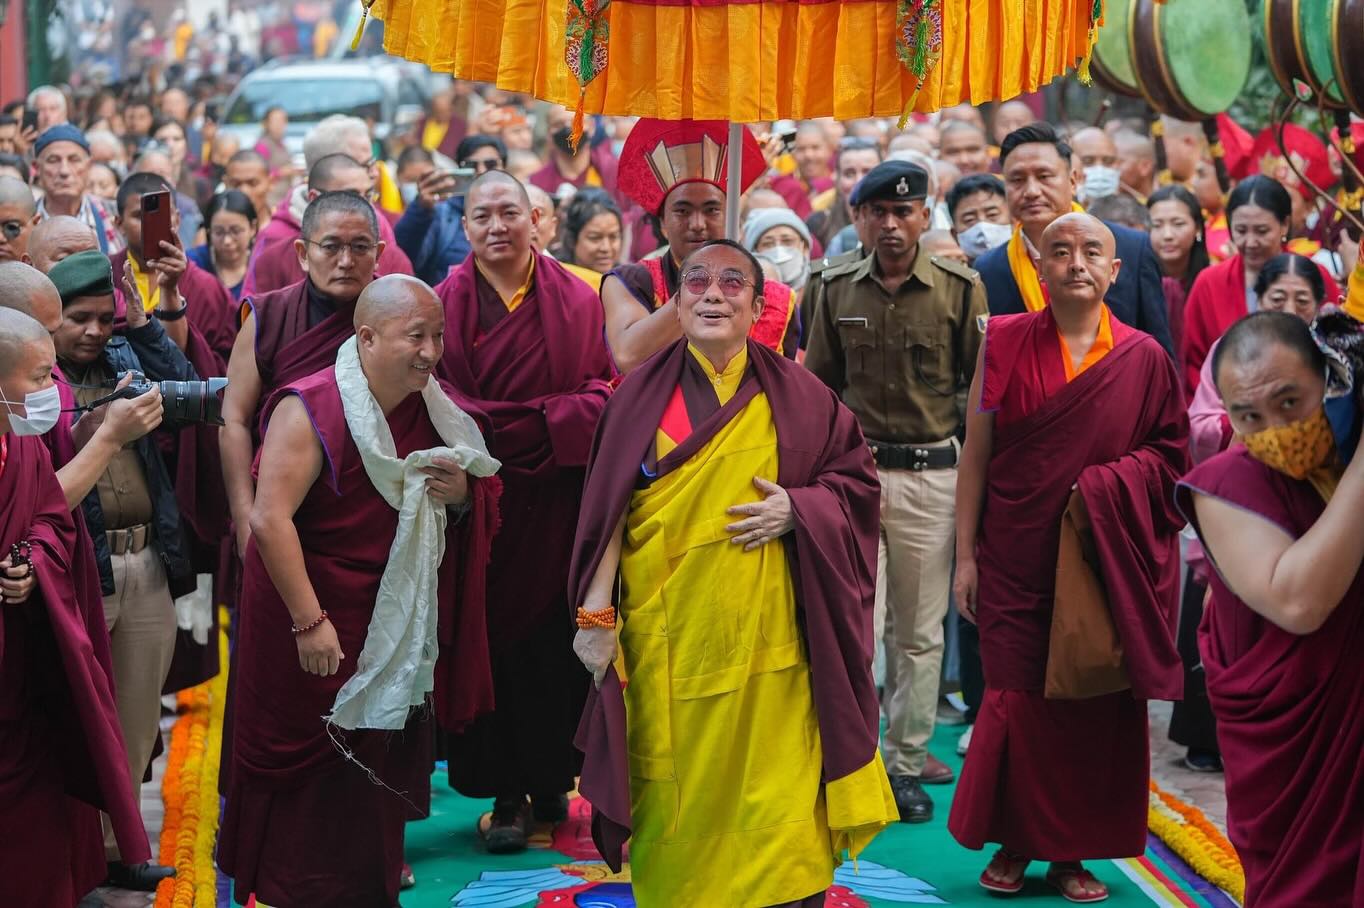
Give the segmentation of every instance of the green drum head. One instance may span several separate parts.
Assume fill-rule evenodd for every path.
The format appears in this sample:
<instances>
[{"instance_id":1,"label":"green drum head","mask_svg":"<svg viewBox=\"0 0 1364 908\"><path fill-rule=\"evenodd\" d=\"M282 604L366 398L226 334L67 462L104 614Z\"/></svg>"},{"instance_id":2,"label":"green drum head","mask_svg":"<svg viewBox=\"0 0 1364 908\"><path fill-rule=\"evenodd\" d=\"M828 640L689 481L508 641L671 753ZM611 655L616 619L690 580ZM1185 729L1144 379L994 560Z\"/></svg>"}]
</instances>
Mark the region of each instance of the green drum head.
<instances>
[{"instance_id":1,"label":"green drum head","mask_svg":"<svg viewBox=\"0 0 1364 908\"><path fill-rule=\"evenodd\" d=\"M1166 65L1172 81L1189 105L1204 116L1211 116L1227 110L1236 99L1247 80L1251 63L1251 25L1244 0L1173 0L1159 7L1161 37Z\"/></svg>"},{"instance_id":2,"label":"green drum head","mask_svg":"<svg viewBox=\"0 0 1364 908\"><path fill-rule=\"evenodd\" d=\"M1128 37L1128 26L1131 0L1107 0L1104 12L1104 24L1098 31L1094 52L1094 57L1111 78L1130 90L1134 94L1138 93L1137 84Z\"/></svg>"},{"instance_id":3,"label":"green drum head","mask_svg":"<svg viewBox=\"0 0 1364 908\"><path fill-rule=\"evenodd\" d=\"M1330 86L1326 90L1327 101L1343 106L1344 102L1339 85L1339 77L1334 71L1333 46L1334 31L1332 24L1336 14L1337 0L1301 0L1299 7L1298 33L1309 61L1313 79L1321 86Z\"/></svg>"}]
</instances>

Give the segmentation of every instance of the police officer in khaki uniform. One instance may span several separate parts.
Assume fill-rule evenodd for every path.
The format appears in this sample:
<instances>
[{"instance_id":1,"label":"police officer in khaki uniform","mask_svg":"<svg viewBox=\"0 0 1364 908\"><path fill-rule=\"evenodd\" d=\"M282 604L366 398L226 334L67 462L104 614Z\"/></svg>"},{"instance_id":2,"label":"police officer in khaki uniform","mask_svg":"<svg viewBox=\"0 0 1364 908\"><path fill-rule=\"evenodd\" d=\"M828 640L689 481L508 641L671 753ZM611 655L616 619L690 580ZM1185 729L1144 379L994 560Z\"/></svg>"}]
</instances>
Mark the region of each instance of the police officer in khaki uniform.
<instances>
[{"instance_id":1,"label":"police officer in khaki uniform","mask_svg":"<svg viewBox=\"0 0 1364 908\"><path fill-rule=\"evenodd\" d=\"M888 615L887 671L888 727L882 749L902 821L923 822L933 818L933 804L920 782L951 782L952 771L926 752L936 714L954 546L954 504L960 427L959 392L969 387L988 312L984 288L976 272L963 265L922 251L918 241L930 224L931 210L926 205L928 174L918 165L894 160L880 164L861 181L851 199L856 224L871 253L859 259L824 268L807 291L816 294L805 365L831 387L858 417L877 464L882 493L877 598L878 637Z\"/></svg>"}]
</instances>

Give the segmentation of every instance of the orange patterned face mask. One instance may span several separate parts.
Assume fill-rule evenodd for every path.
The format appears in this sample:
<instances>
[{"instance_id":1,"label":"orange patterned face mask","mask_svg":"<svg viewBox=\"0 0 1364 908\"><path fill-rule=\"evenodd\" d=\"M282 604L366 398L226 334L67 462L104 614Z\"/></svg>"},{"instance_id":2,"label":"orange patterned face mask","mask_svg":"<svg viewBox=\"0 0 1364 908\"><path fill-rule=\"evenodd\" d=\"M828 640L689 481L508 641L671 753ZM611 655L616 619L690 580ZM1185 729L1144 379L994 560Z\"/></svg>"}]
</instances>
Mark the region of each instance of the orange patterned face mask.
<instances>
[{"instance_id":1,"label":"orange patterned face mask","mask_svg":"<svg viewBox=\"0 0 1364 908\"><path fill-rule=\"evenodd\" d=\"M1273 469L1298 480L1307 479L1315 469L1328 465L1334 452L1334 437L1324 409L1320 406L1312 415L1301 420L1281 426L1268 428L1244 437L1243 441L1253 457Z\"/></svg>"}]
</instances>

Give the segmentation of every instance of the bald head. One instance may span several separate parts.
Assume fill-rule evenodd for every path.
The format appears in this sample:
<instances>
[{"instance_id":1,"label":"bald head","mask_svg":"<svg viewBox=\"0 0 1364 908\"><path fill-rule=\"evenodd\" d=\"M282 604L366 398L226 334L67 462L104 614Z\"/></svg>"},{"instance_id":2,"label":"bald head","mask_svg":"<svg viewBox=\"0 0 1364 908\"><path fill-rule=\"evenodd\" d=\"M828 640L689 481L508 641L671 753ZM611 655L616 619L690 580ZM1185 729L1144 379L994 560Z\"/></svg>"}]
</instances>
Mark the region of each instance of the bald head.
<instances>
[{"instance_id":1,"label":"bald head","mask_svg":"<svg viewBox=\"0 0 1364 908\"><path fill-rule=\"evenodd\" d=\"M99 248L97 239L92 229L76 218L67 216L56 216L42 221L34 228L29 238L27 261L44 274L48 273L55 264L75 253Z\"/></svg>"},{"instance_id":2,"label":"bald head","mask_svg":"<svg viewBox=\"0 0 1364 908\"><path fill-rule=\"evenodd\" d=\"M20 180L9 177L0 177L0 206L14 206L16 210L28 217L32 217L36 210L36 202L31 187Z\"/></svg>"},{"instance_id":3,"label":"bald head","mask_svg":"<svg viewBox=\"0 0 1364 908\"><path fill-rule=\"evenodd\" d=\"M358 333L362 326L376 327L389 320L407 315L414 309L433 305L440 310L439 299L429 285L414 277L400 274L395 274L376 278L362 291L356 303L353 324Z\"/></svg>"},{"instance_id":4,"label":"bald head","mask_svg":"<svg viewBox=\"0 0 1364 908\"><path fill-rule=\"evenodd\" d=\"M18 311L38 321L48 333L53 333L60 327L62 319L62 309L60 296L55 286L41 271L29 265L18 262L0 263L0 308Z\"/></svg>"},{"instance_id":5,"label":"bald head","mask_svg":"<svg viewBox=\"0 0 1364 908\"><path fill-rule=\"evenodd\" d=\"M1086 127L1075 132L1070 142L1072 149L1074 166L1082 168L1096 166L1115 167L1117 163L1117 147L1107 132L1096 127Z\"/></svg>"},{"instance_id":6,"label":"bald head","mask_svg":"<svg viewBox=\"0 0 1364 908\"><path fill-rule=\"evenodd\" d=\"M10 380L24 376L39 360L54 358L51 338L44 326L28 315L15 309L0 308L0 380L8 384ZM4 395L8 400L23 400L22 396L11 392Z\"/></svg>"},{"instance_id":7,"label":"bald head","mask_svg":"<svg viewBox=\"0 0 1364 908\"><path fill-rule=\"evenodd\" d=\"M507 172L499 170L491 170L480 175L471 183L466 195L465 211L473 209L476 205L476 199L480 200L493 186L503 186L515 189L520 198L528 209L534 207L526 185Z\"/></svg>"},{"instance_id":8,"label":"bald head","mask_svg":"<svg viewBox=\"0 0 1364 908\"><path fill-rule=\"evenodd\" d=\"M410 394L424 390L443 352L444 309L433 290L419 279L402 275L390 275L376 279L365 288L357 301L354 319L359 355L370 390L383 408L391 407Z\"/></svg>"},{"instance_id":9,"label":"bald head","mask_svg":"<svg viewBox=\"0 0 1364 908\"><path fill-rule=\"evenodd\" d=\"M1087 307L1099 305L1118 273L1121 263L1115 256L1115 237L1104 223L1091 215L1076 212L1064 215L1054 220L1042 233L1040 269L1053 305Z\"/></svg>"}]
</instances>

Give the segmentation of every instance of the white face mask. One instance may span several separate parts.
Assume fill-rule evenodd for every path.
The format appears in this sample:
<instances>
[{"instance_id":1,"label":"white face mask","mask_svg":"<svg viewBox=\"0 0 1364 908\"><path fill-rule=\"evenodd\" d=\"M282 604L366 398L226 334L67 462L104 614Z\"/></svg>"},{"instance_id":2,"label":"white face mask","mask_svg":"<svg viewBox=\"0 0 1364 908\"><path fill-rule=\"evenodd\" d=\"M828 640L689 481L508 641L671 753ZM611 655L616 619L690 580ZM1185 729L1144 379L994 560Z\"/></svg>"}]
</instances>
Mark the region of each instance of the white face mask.
<instances>
[{"instance_id":1,"label":"white face mask","mask_svg":"<svg viewBox=\"0 0 1364 908\"><path fill-rule=\"evenodd\" d=\"M980 221L957 236L958 243L969 259L973 260L1010 239L1012 234L1012 227L985 221Z\"/></svg>"},{"instance_id":2,"label":"white face mask","mask_svg":"<svg viewBox=\"0 0 1364 908\"><path fill-rule=\"evenodd\" d=\"M404 205L409 205L418 197L418 183L400 183L398 188Z\"/></svg>"},{"instance_id":3,"label":"white face mask","mask_svg":"<svg viewBox=\"0 0 1364 908\"><path fill-rule=\"evenodd\" d=\"M810 266L809 259L796 248L788 246L775 246L756 254L760 258L765 259L775 265L781 281L793 290L800 290L808 281Z\"/></svg>"},{"instance_id":4,"label":"white face mask","mask_svg":"<svg viewBox=\"0 0 1364 908\"><path fill-rule=\"evenodd\" d=\"M26 394L23 403L26 415L20 416L14 412L11 405L19 405L18 401L9 401L0 395L0 403L4 404L9 412L9 422L11 431L18 436L39 436L48 432L56 425L61 409L60 392L55 384L46 389Z\"/></svg>"},{"instance_id":5,"label":"white face mask","mask_svg":"<svg viewBox=\"0 0 1364 908\"><path fill-rule=\"evenodd\" d=\"M1083 192L1086 200L1090 201L1114 195L1119 191L1121 179L1120 170L1100 165L1095 165L1084 168L1084 175Z\"/></svg>"}]
</instances>

